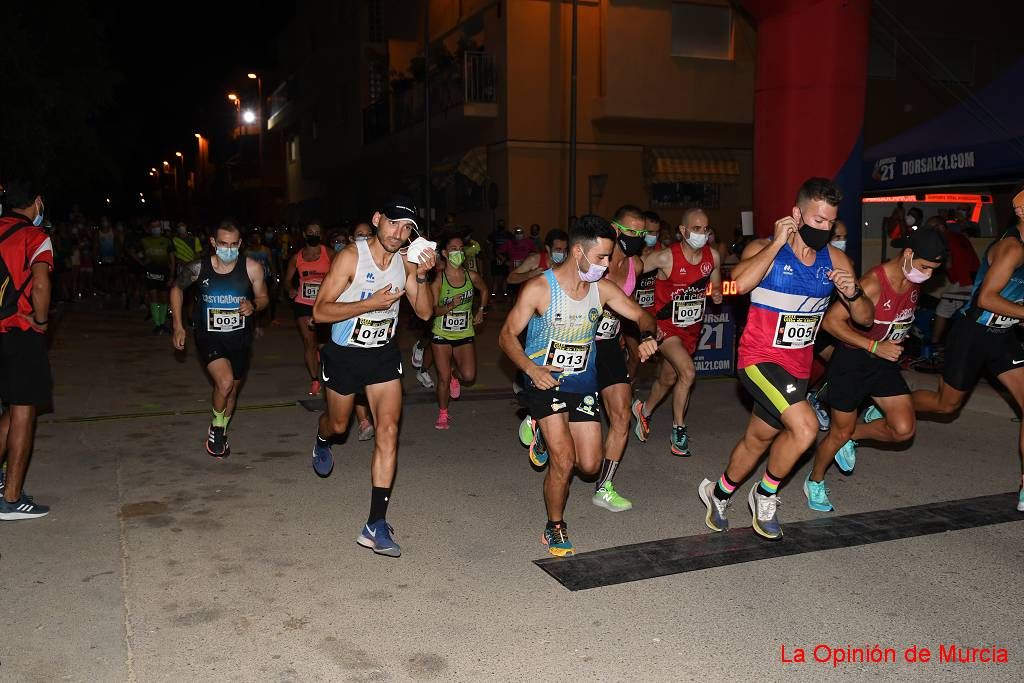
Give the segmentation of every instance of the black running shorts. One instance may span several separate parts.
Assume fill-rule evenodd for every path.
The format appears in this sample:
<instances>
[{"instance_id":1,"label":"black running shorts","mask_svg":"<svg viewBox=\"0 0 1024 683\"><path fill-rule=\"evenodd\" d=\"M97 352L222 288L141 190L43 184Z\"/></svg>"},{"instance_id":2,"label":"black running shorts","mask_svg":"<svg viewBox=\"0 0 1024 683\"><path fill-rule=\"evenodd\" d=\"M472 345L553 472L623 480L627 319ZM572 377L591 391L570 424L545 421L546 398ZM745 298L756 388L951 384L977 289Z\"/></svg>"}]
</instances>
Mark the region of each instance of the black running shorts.
<instances>
[{"instance_id":1,"label":"black running shorts","mask_svg":"<svg viewBox=\"0 0 1024 683\"><path fill-rule=\"evenodd\" d=\"M617 384L628 384L630 380L626 364L624 349L620 345L620 339L601 339L596 341L597 357L596 364L599 391Z\"/></svg>"},{"instance_id":2,"label":"black running shorts","mask_svg":"<svg viewBox=\"0 0 1024 683\"><path fill-rule=\"evenodd\" d=\"M393 340L381 348L360 348L340 346L332 342L325 344L321 350L321 380L331 390L341 395L365 394L365 387L401 379L403 371L400 352L397 341Z\"/></svg>"},{"instance_id":3,"label":"black running shorts","mask_svg":"<svg viewBox=\"0 0 1024 683\"><path fill-rule=\"evenodd\" d=\"M225 358L230 362L233 376L235 380L244 380L249 370L252 345L252 337L248 334L244 335L209 333L196 333L195 338L196 349L201 360L206 367L212 362L221 358Z\"/></svg>"},{"instance_id":4,"label":"black running shorts","mask_svg":"<svg viewBox=\"0 0 1024 683\"><path fill-rule=\"evenodd\" d=\"M538 421L549 416L563 413L567 414L569 422L600 422L601 418L600 403L596 392L583 394L559 391L555 389L541 390L534 388L526 388L521 394L522 400L531 416Z\"/></svg>"},{"instance_id":5,"label":"black running shorts","mask_svg":"<svg viewBox=\"0 0 1024 683\"><path fill-rule=\"evenodd\" d=\"M740 382L754 400L753 413L774 428L780 430L784 428L781 418L782 413L790 406L806 399L808 378L798 379L775 363L759 363L739 369Z\"/></svg>"},{"instance_id":6,"label":"black running shorts","mask_svg":"<svg viewBox=\"0 0 1024 683\"><path fill-rule=\"evenodd\" d=\"M1014 329L994 330L962 316L956 316L956 321L947 338L943 376L945 383L957 390L967 391L974 387L982 373L986 371L997 377L1006 372L1024 367L1024 350Z\"/></svg>"},{"instance_id":7,"label":"black running shorts","mask_svg":"<svg viewBox=\"0 0 1024 683\"><path fill-rule=\"evenodd\" d=\"M829 392L829 402L832 408L844 412L856 412L867 397L886 397L907 395L911 393L896 363L873 355L862 349L854 349L840 342L835 349L827 373Z\"/></svg>"},{"instance_id":8,"label":"black running shorts","mask_svg":"<svg viewBox=\"0 0 1024 683\"><path fill-rule=\"evenodd\" d=\"M6 403L13 405L43 407L52 404L52 380L45 335L32 331L13 329L0 334L0 398Z\"/></svg>"}]
</instances>

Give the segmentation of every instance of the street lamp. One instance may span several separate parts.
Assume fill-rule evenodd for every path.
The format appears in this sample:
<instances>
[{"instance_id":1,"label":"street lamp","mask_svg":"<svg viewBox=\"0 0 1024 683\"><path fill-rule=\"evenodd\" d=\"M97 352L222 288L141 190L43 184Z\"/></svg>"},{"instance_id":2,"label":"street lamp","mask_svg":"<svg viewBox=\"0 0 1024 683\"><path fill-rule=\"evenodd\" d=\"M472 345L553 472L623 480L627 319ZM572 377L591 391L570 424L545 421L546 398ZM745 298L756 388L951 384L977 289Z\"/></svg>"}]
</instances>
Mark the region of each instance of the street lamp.
<instances>
[{"instance_id":1,"label":"street lamp","mask_svg":"<svg viewBox=\"0 0 1024 683\"><path fill-rule=\"evenodd\" d=\"M254 72L250 72L246 74L248 79L257 81L258 95L258 117L259 121L258 144L258 155L259 191L262 197L264 183L263 150L263 137L265 124L264 101L262 94L262 81L260 75Z\"/></svg>"},{"instance_id":2,"label":"street lamp","mask_svg":"<svg viewBox=\"0 0 1024 683\"><path fill-rule=\"evenodd\" d=\"M251 110L246 109L242 115L243 121L247 124L251 124L255 122L257 118L256 114Z\"/></svg>"}]
</instances>

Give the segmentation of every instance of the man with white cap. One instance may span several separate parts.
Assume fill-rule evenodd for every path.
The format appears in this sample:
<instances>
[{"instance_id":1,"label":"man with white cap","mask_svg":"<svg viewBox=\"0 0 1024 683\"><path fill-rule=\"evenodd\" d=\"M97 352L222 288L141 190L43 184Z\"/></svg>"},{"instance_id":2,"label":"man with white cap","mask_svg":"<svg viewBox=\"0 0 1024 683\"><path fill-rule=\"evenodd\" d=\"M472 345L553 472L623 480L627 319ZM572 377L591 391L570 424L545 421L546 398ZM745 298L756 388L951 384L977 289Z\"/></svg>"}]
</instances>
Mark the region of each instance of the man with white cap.
<instances>
[{"instance_id":1,"label":"man with white cap","mask_svg":"<svg viewBox=\"0 0 1024 683\"><path fill-rule=\"evenodd\" d=\"M417 228L417 209L409 198L394 197L371 217L377 233L368 240L355 242L338 253L321 285L313 307L313 320L322 323L333 323L330 342L321 349L321 380L325 388L327 410L320 416L313 453L313 466L317 476L328 477L334 466L329 440L347 430L357 394L365 394L377 429L371 468L372 487L370 513L356 543L382 555L399 557L401 550L392 537L393 529L385 519L397 463L398 426L402 408L402 363L396 337L400 299L405 295L419 318L426 320L432 316L433 306L427 275L436 262L432 244L418 238L404 254L401 248Z\"/></svg>"},{"instance_id":2,"label":"man with white cap","mask_svg":"<svg viewBox=\"0 0 1024 683\"><path fill-rule=\"evenodd\" d=\"M1024 319L1024 189L1011 200L1017 223L989 246L976 275L970 300L957 316L947 339L944 371L937 391L915 391L913 397L917 413L949 414L957 412L985 369L1000 381L1012 395L1019 409L1024 409L1024 350L1012 328ZM1021 451L1022 477L1017 509L1024 512L1024 422L1017 448Z\"/></svg>"}]
</instances>

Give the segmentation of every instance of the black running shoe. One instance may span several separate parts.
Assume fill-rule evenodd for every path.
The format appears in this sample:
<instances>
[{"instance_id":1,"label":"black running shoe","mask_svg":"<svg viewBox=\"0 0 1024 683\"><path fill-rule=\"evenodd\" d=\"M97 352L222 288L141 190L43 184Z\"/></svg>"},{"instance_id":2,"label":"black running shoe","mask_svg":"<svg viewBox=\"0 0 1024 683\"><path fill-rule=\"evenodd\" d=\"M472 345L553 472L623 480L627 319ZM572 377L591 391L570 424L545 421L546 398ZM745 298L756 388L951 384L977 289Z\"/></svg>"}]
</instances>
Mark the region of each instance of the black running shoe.
<instances>
[{"instance_id":1,"label":"black running shoe","mask_svg":"<svg viewBox=\"0 0 1024 683\"><path fill-rule=\"evenodd\" d=\"M215 427L211 425L208 432L208 438L206 442L206 449L209 455L220 458L229 457L230 451L227 441L224 427Z\"/></svg>"},{"instance_id":2,"label":"black running shoe","mask_svg":"<svg viewBox=\"0 0 1024 683\"><path fill-rule=\"evenodd\" d=\"M22 495L19 501L12 503L0 498L0 520L9 521L39 518L45 516L49 513L49 507L35 503L29 496Z\"/></svg>"}]
</instances>

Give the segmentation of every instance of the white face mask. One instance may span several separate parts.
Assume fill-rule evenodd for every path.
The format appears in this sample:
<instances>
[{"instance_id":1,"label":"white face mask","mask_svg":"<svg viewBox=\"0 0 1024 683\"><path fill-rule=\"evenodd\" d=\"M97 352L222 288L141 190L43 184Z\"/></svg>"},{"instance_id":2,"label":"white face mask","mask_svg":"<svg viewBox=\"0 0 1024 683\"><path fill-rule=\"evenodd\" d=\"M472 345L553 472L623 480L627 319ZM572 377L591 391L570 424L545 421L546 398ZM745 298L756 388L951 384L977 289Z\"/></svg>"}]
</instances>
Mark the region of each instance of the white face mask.
<instances>
[{"instance_id":1,"label":"white face mask","mask_svg":"<svg viewBox=\"0 0 1024 683\"><path fill-rule=\"evenodd\" d=\"M845 252L847 243L846 239L835 239L837 240L832 240L831 245L844 252Z\"/></svg>"},{"instance_id":2,"label":"white face mask","mask_svg":"<svg viewBox=\"0 0 1024 683\"><path fill-rule=\"evenodd\" d=\"M700 233L690 232L688 237L686 239L687 244L694 249L700 249L704 247L708 241L709 235L706 233Z\"/></svg>"}]
</instances>

